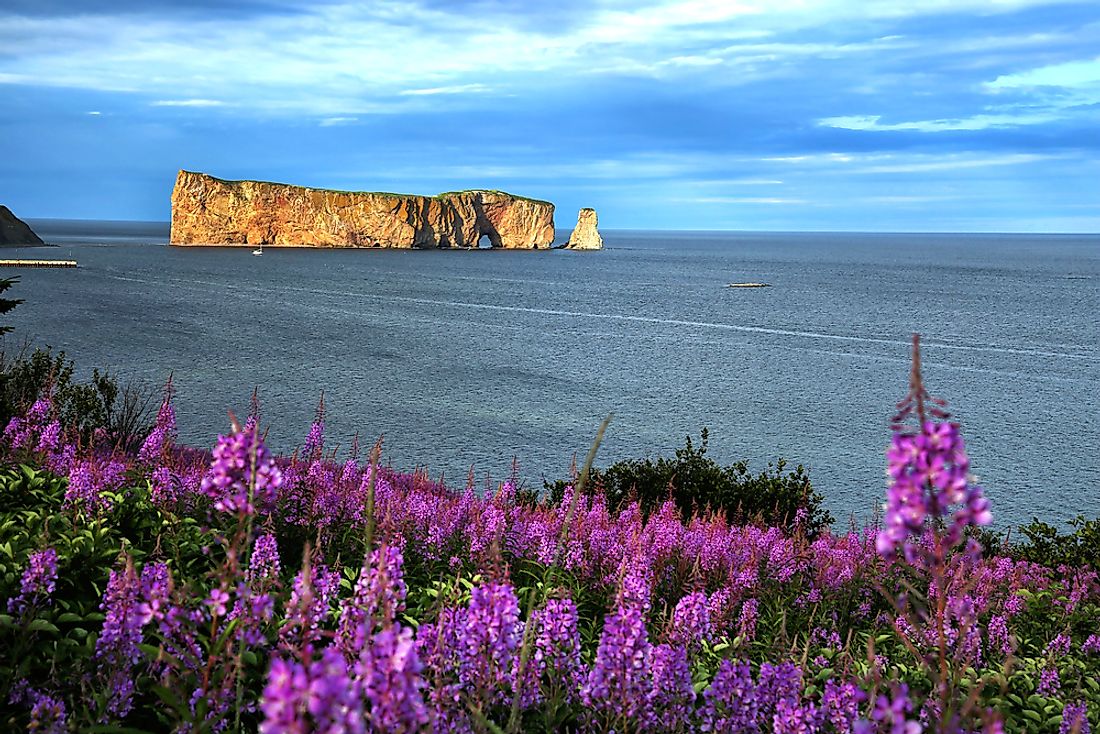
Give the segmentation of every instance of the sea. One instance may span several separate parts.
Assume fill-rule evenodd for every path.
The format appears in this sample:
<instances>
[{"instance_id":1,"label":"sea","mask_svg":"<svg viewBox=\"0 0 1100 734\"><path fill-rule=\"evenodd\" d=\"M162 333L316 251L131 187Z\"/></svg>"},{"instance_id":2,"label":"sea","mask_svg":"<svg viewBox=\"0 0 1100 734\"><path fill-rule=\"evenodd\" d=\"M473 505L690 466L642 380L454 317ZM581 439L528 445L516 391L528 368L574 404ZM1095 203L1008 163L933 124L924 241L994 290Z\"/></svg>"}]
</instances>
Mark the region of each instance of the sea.
<instances>
[{"instance_id":1,"label":"sea","mask_svg":"<svg viewBox=\"0 0 1100 734\"><path fill-rule=\"evenodd\" d=\"M961 424L976 477L991 499L998 527L1016 526L1035 517L1062 526L1075 515L1100 516L1100 235L604 231L604 251L418 251L275 249L170 247L165 223L32 220L31 225L54 249L7 249L5 257L72 257L77 270L5 270L20 281L6 294L26 300L3 321L15 328L2 345L10 355L26 344L51 346L75 360L81 376L97 367L155 388L172 376L181 440L207 447L229 426L228 410L244 417L257 388L270 445L285 452L301 444L324 394L327 446L345 457L357 433L361 447L383 440L383 461L401 469L420 468L456 487L490 488L513 475L527 488L569 476L574 463L581 463L604 416L613 415L596 463L669 455L708 428L708 455L724 464L745 460L756 472L781 459L804 467L841 525L866 522L883 505L890 418L907 391L912 333L921 333L926 384ZM768 282L768 288L729 288L730 282Z\"/></svg>"}]
</instances>

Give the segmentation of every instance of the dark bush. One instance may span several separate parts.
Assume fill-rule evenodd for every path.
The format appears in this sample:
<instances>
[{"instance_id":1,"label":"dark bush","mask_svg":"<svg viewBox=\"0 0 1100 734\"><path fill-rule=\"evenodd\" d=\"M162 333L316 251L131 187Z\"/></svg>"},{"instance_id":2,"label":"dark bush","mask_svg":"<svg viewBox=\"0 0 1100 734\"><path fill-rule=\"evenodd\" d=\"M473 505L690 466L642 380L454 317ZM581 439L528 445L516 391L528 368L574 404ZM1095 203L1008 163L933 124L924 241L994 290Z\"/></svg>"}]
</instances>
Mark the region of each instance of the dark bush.
<instances>
[{"instance_id":1,"label":"dark bush","mask_svg":"<svg viewBox=\"0 0 1100 734\"><path fill-rule=\"evenodd\" d=\"M135 450L151 429L158 402L157 389L130 381L120 387L118 379L106 371L93 370L91 378L87 383L74 382L74 363L62 352L53 355L51 348L37 348L28 356L25 346L13 358L0 351L0 431L14 416L22 414L35 400L49 393L62 425L78 431L84 441L88 441L96 429L104 428L111 443L127 450Z\"/></svg>"},{"instance_id":2,"label":"dark bush","mask_svg":"<svg viewBox=\"0 0 1100 734\"><path fill-rule=\"evenodd\" d=\"M688 435L684 448L676 450L674 458L661 457L620 461L604 469L593 469L590 486L602 489L611 509L637 498L646 517L671 496L686 519L695 511L712 510L725 512L730 520L790 527L794 525L798 511L803 510L802 529L813 538L833 522L831 514L822 506L823 497L813 489L804 468L800 465L793 471L785 472L787 464L782 458L756 475L751 473L746 461L723 467L706 454L708 447L708 430L703 428L698 448ZM559 482L545 486L555 502L562 495L566 482Z\"/></svg>"},{"instance_id":3,"label":"dark bush","mask_svg":"<svg viewBox=\"0 0 1100 734\"><path fill-rule=\"evenodd\" d=\"M1021 559L1055 568L1060 565L1075 567L1089 567L1100 571L1100 518L1088 520L1083 516L1078 516L1069 522L1074 531L1062 534L1057 528L1035 518L1027 525L1021 526L1019 530L1026 540L1012 544L1009 550L1010 554Z\"/></svg>"}]
</instances>

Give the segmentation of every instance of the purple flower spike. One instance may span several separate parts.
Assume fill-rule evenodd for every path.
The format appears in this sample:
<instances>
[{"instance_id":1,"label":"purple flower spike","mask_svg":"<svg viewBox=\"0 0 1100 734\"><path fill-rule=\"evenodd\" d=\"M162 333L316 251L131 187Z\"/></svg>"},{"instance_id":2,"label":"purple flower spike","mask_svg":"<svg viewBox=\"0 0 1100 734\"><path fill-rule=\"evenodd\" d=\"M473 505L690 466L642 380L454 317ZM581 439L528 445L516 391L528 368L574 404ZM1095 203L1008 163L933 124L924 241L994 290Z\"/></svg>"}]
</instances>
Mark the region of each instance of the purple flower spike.
<instances>
[{"instance_id":1,"label":"purple flower spike","mask_svg":"<svg viewBox=\"0 0 1100 734\"><path fill-rule=\"evenodd\" d=\"M578 625L578 611L572 599L549 599L544 608L534 613L539 632L536 640L533 661L540 677L565 690L566 696L572 699L582 683L584 673L581 658L581 646Z\"/></svg>"},{"instance_id":2,"label":"purple flower spike","mask_svg":"<svg viewBox=\"0 0 1100 734\"><path fill-rule=\"evenodd\" d=\"M1090 734L1090 727L1087 715L1087 706L1084 702L1068 703L1064 708L1062 716L1062 721L1059 730L1059 734Z\"/></svg>"},{"instance_id":3,"label":"purple flower spike","mask_svg":"<svg viewBox=\"0 0 1100 734\"><path fill-rule=\"evenodd\" d=\"M176 419L174 408L171 401L173 393L171 380L165 385L165 395L157 416L153 429L142 444L138 454L138 460L143 463L152 465L160 462L171 445L175 433Z\"/></svg>"},{"instance_id":4,"label":"purple flower spike","mask_svg":"<svg viewBox=\"0 0 1100 734\"><path fill-rule=\"evenodd\" d=\"M132 670L141 657L139 647L142 637L142 628L149 615L141 607L142 586L130 560L122 570L112 570L100 609L106 614L102 631L96 643L95 655L100 675L105 679L109 692L105 713L122 718L130 711L135 690L135 677Z\"/></svg>"},{"instance_id":5,"label":"purple flower spike","mask_svg":"<svg viewBox=\"0 0 1100 734\"><path fill-rule=\"evenodd\" d=\"M639 729L646 729L650 718L649 695L652 688L651 652L642 605L638 601L621 594L619 603L605 619L595 660L582 694L585 705L611 720L625 718L634 722Z\"/></svg>"},{"instance_id":6,"label":"purple flower spike","mask_svg":"<svg viewBox=\"0 0 1100 734\"><path fill-rule=\"evenodd\" d=\"M674 610L669 634L669 638L673 643L694 646L709 637L711 630L710 614L706 592L694 592L683 597L678 603Z\"/></svg>"},{"instance_id":7,"label":"purple flower spike","mask_svg":"<svg viewBox=\"0 0 1100 734\"><path fill-rule=\"evenodd\" d=\"M215 500L214 506L217 510L232 513L253 514L259 509L266 510L272 505L283 482L283 474L255 431L241 430L231 434L219 436L213 452L213 459L210 470L202 482L201 488L204 494Z\"/></svg>"},{"instance_id":8,"label":"purple flower spike","mask_svg":"<svg viewBox=\"0 0 1100 734\"><path fill-rule=\"evenodd\" d=\"M42 551L31 554L28 560L28 564L21 578L20 594L8 601L7 606L8 611L13 614L21 614L46 602L55 589L58 572L57 567L57 555L55 550L50 547Z\"/></svg>"},{"instance_id":9,"label":"purple flower spike","mask_svg":"<svg viewBox=\"0 0 1100 734\"><path fill-rule=\"evenodd\" d=\"M64 734L68 732L66 707L63 700L40 693L31 691L30 696L33 702L27 732L35 734Z\"/></svg>"},{"instance_id":10,"label":"purple flower spike","mask_svg":"<svg viewBox=\"0 0 1100 734\"><path fill-rule=\"evenodd\" d=\"M947 519L949 525L945 538L949 547L961 543L966 526L985 526L993 522L989 502L981 487L969 483L969 462L957 424L925 421L917 435L896 431L888 455L888 469L892 482L888 491L884 523L876 538L876 545L880 554L892 558L900 547L905 553L907 558L919 563L926 553L911 540L922 535L928 519Z\"/></svg>"},{"instance_id":11,"label":"purple flower spike","mask_svg":"<svg viewBox=\"0 0 1100 734\"><path fill-rule=\"evenodd\" d=\"M421 692L425 684L420 674L422 667L418 656L412 631L399 625L391 625L374 636L369 653L369 660L361 665L365 696L370 703L370 718L375 731L400 733L420 731L429 721L429 714Z\"/></svg>"},{"instance_id":12,"label":"purple flower spike","mask_svg":"<svg viewBox=\"0 0 1100 734\"><path fill-rule=\"evenodd\" d=\"M752 677L750 666L747 662L736 663L726 658L720 664L717 672L711 684L703 693L705 703L700 715L700 732L749 732L757 730L757 721L759 710L756 687Z\"/></svg>"},{"instance_id":13,"label":"purple flower spike","mask_svg":"<svg viewBox=\"0 0 1100 734\"><path fill-rule=\"evenodd\" d=\"M262 734L305 734L309 729L309 722L304 719L304 701L301 694L308 687L308 677L303 666L295 662L289 662L276 656L272 661L260 708L264 715L264 719L259 729Z\"/></svg>"}]
</instances>

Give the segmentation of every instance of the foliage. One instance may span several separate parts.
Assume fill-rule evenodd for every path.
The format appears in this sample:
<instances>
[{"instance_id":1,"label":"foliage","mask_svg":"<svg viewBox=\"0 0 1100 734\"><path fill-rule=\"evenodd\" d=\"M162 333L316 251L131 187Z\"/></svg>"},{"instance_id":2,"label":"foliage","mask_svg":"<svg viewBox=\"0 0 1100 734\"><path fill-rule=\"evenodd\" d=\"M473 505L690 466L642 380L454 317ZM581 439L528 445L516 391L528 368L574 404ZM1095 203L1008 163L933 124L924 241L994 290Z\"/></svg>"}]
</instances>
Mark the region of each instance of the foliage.
<instances>
[{"instance_id":1,"label":"foliage","mask_svg":"<svg viewBox=\"0 0 1100 734\"><path fill-rule=\"evenodd\" d=\"M40 399L7 427L0 449L0 650L0 729L41 731L623 731L840 732L1084 733L1100 716L1100 576L1085 565L1050 567L1006 556L981 557L961 531L989 521L983 495L970 481L958 426L929 419L895 434L885 526L840 534L741 523L697 505L688 512L672 498L643 511L640 496L611 505L605 492L586 491L603 426L574 486L565 486L558 502L540 501L507 482L484 497L380 466L377 446L366 463L325 452L322 410L300 452L274 457L262 444L258 408L207 452L176 444L169 386L151 431L136 452L80 438L78 429L61 424L58 404Z\"/></svg>"},{"instance_id":2,"label":"foliage","mask_svg":"<svg viewBox=\"0 0 1100 734\"><path fill-rule=\"evenodd\" d=\"M592 484L604 492L609 506L617 509L637 500L645 517L654 511L670 497L687 520L695 512L722 511L733 521L792 528L797 524L811 538L815 537L833 522L832 515L822 506L823 497L812 488L809 478L801 464L793 471L785 472L787 464L783 459L757 474L751 473L745 461L723 466L707 455L709 436L704 427L697 447L688 435L684 447L676 450L674 457L631 459L617 462L604 469L593 470ZM552 498L560 498L568 483L560 481L546 486Z\"/></svg>"},{"instance_id":3,"label":"foliage","mask_svg":"<svg viewBox=\"0 0 1100 734\"><path fill-rule=\"evenodd\" d=\"M9 313L17 306L25 301L21 299L11 299L0 297L0 315ZM18 282L18 277L0 279L0 294L2 294ZM4 325L0 325L0 335L11 332L14 328Z\"/></svg>"},{"instance_id":4,"label":"foliage","mask_svg":"<svg viewBox=\"0 0 1100 734\"><path fill-rule=\"evenodd\" d=\"M1014 557L1051 567L1062 565L1074 567L1090 567L1095 570L1100 570L1100 518L1089 520L1080 515L1070 521L1072 532L1062 533L1056 528L1036 518L1030 523L1019 528L1019 532L1026 538L1026 542L1018 542L1009 548Z\"/></svg>"},{"instance_id":5,"label":"foliage","mask_svg":"<svg viewBox=\"0 0 1100 734\"><path fill-rule=\"evenodd\" d=\"M94 369L88 382L78 382L74 377L74 365L63 352L53 353L49 347L35 349L28 357L25 346L12 357L0 352L0 421L5 425L41 397L49 395L58 410L60 421L77 431L86 444L97 429L104 429L109 440L126 450L135 450L150 429L156 392L147 387L131 381L123 385L110 372Z\"/></svg>"}]
</instances>

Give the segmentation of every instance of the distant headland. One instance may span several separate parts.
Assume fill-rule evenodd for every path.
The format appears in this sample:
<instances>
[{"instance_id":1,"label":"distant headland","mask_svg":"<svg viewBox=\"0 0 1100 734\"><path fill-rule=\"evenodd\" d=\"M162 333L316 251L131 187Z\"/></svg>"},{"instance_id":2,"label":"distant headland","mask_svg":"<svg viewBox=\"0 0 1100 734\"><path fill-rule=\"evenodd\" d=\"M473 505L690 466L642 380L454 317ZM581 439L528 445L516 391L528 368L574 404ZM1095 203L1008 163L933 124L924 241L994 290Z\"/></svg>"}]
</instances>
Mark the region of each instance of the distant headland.
<instances>
[{"instance_id":1,"label":"distant headland","mask_svg":"<svg viewBox=\"0 0 1100 734\"><path fill-rule=\"evenodd\" d=\"M18 246L23 245L44 245L43 241L33 231L28 225L13 214L6 206L0 205L0 245Z\"/></svg>"},{"instance_id":2,"label":"distant headland","mask_svg":"<svg viewBox=\"0 0 1100 734\"><path fill-rule=\"evenodd\" d=\"M476 248L484 236L494 249L549 249L554 243L554 204L493 190L472 190L425 196L370 192L348 192L255 181L226 181L201 173L180 170L172 195L171 245L252 246L342 248Z\"/></svg>"}]
</instances>

